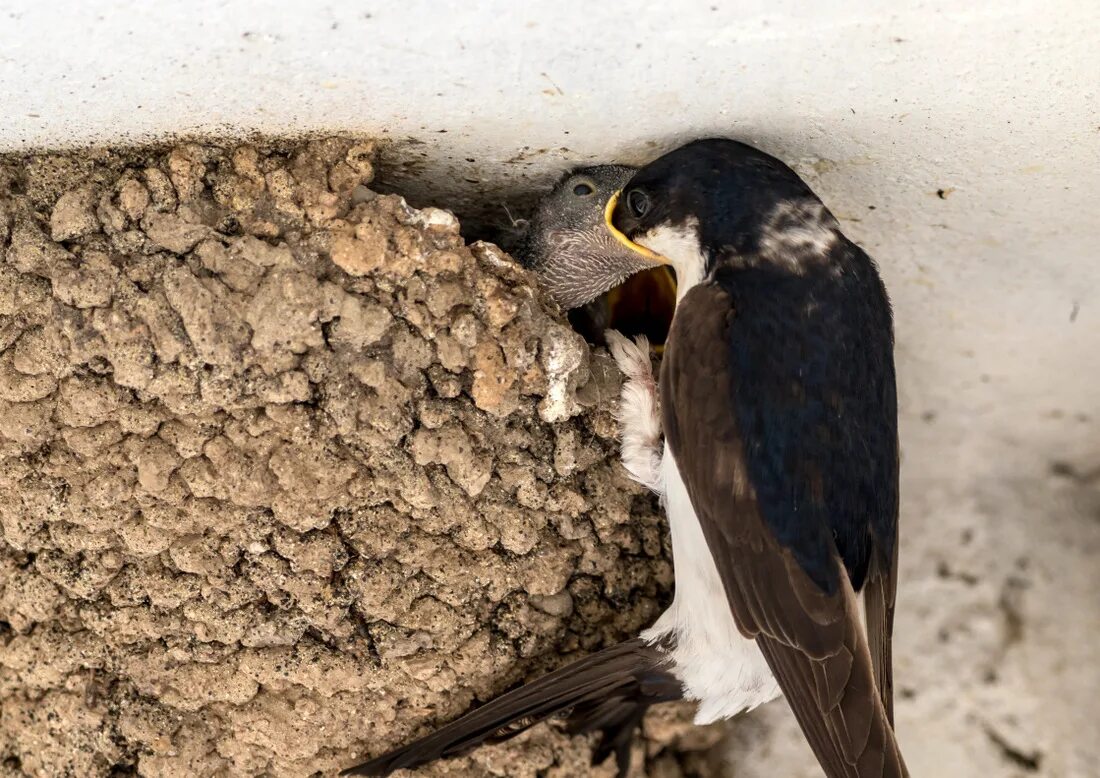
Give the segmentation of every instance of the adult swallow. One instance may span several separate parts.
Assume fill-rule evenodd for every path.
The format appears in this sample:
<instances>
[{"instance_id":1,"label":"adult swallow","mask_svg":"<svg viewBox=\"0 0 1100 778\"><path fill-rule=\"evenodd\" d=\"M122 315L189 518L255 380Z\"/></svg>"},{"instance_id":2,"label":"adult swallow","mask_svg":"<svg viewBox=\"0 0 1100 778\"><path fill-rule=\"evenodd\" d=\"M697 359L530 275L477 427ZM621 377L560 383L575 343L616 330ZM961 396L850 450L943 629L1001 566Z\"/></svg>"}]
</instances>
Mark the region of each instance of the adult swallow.
<instances>
[{"instance_id":1,"label":"adult swallow","mask_svg":"<svg viewBox=\"0 0 1100 778\"><path fill-rule=\"evenodd\" d=\"M691 142L644 167L608 205L609 226L622 242L653 261L670 263L677 273L678 301L661 368L660 393L666 447L660 465L676 569L676 600L647 637L672 639L675 671L688 698L699 700L702 717L729 716L743 708L745 672L763 679L762 668L778 683L828 778L863 778L908 775L892 729L891 639L897 578L899 469L892 315L886 291L871 258L842 234L836 220L804 182L784 163L745 144L721 138Z\"/></svg>"}]
</instances>

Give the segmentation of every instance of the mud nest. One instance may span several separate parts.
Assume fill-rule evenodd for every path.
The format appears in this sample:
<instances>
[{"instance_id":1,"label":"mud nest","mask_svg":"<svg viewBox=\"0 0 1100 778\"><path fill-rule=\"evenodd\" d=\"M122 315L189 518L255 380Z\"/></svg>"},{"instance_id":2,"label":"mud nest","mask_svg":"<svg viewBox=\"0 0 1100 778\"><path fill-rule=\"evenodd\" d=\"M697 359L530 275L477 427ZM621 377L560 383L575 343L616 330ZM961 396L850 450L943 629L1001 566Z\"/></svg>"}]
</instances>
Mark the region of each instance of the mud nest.
<instances>
[{"instance_id":1,"label":"mud nest","mask_svg":"<svg viewBox=\"0 0 1100 778\"><path fill-rule=\"evenodd\" d=\"M325 774L400 742L578 654L636 633L667 603L673 574L660 511L617 464L613 413L620 377L605 354L591 352L510 258L488 243L466 246L450 212L410 209L399 196L372 193L374 146L340 138L293 147L183 145L174 149L0 158L0 776L229 776ZM425 771L427 775L572 776L588 773L588 745L544 725L519 739ZM700 770L717 731L694 730L674 707L647 720L647 773L672 776Z\"/></svg>"}]
</instances>

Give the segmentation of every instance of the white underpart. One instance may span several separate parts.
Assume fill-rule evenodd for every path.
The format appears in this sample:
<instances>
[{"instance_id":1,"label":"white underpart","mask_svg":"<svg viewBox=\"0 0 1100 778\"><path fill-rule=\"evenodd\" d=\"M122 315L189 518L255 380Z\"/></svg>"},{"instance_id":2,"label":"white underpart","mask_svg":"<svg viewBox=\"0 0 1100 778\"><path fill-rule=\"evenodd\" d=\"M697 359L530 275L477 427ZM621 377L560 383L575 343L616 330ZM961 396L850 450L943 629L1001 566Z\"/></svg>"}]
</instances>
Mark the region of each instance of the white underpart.
<instances>
[{"instance_id":1,"label":"white underpart","mask_svg":"<svg viewBox=\"0 0 1100 778\"><path fill-rule=\"evenodd\" d=\"M706 259L698 238L698 221L690 217L682 226L659 226L634 239L636 242L667 258L671 263L676 273L677 289L677 304L689 290L702 281L705 273Z\"/></svg>"},{"instance_id":2,"label":"white underpart","mask_svg":"<svg viewBox=\"0 0 1100 778\"><path fill-rule=\"evenodd\" d=\"M698 703L695 720L699 725L734 716L780 696L779 688L755 642L743 637L736 627L718 571L671 453L663 450L657 403L657 387L653 378L647 343L642 337L634 344L614 330L606 334L611 350L625 377L620 412L623 464L635 480L662 495L671 528L676 589L672 605L642 637L654 644L672 643L672 671L681 682L685 697Z\"/></svg>"},{"instance_id":3,"label":"white underpart","mask_svg":"<svg viewBox=\"0 0 1100 778\"><path fill-rule=\"evenodd\" d=\"M695 722L702 724L733 716L779 697L779 687L755 641L745 638L737 628L713 557L705 538L671 451L665 450L661 468L665 506L670 525L675 573L675 593L672 605L642 637L656 645L671 637L674 644L672 672L681 680L686 699L698 701Z\"/></svg>"},{"instance_id":4,"label":"white underpart","mask_svg":"<svg viewBox=\"0 0 1100 778\"><path fill-rule=\"evenodd\" d=\"M659 465L659 486L670 525L675 573L675 593L672 605L642 637L656 645L671 639L673 664L672 671L681 681L685 697L698 702L695 720L698 724L710 723L752 709L779 696L780 690L755 641L745 638L737 629L719 573L671 451L666 446ZM677 302L705 277L706 260L698 239L697 222L690 221L679 227L658 227L637 238L637 242L669 259L677 275ZM632 408L623 403L622 414L644 412L645 403Z\"/></svg>"},{"instance_id":5,"label":"white underpart","mask_svg":"<svg viewBox=\"0 0 1100 778\"><path fill-rule=\"evenodd\" d=\"M643 336L638 336L633 343L617 331L609 330L605 334L612 355L624 376L617 420L620 426L622 463L632 479L656 493L661 494L661 460L663 448L658 402L658 388L653 374L648 340Z\"/></svg>"}]
</instances>

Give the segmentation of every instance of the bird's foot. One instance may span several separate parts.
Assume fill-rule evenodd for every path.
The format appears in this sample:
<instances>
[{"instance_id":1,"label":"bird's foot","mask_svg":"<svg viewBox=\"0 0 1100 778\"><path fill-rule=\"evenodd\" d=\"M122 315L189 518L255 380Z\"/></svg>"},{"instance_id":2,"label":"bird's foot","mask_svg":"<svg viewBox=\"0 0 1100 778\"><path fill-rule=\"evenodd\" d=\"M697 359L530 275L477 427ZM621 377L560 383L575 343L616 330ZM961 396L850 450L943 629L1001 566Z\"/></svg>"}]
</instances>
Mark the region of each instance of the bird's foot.
<instances>
[{"instance_id":1,"label":"bird's foot","mask_svg":"<svg viewBox=\"0 0 1100 778\"><path fill-rule=\"evenodd\" d=\"M616 417L619 424L622 443L621 457L624 466L635 481L658 493L662 493L661 474L662 444L658 387L653 374L648 338L638 335L633 342L615 330L607 330L605 336L611 353L625 378L621 391L620 406Z\"/></svg>"}]
</instances>

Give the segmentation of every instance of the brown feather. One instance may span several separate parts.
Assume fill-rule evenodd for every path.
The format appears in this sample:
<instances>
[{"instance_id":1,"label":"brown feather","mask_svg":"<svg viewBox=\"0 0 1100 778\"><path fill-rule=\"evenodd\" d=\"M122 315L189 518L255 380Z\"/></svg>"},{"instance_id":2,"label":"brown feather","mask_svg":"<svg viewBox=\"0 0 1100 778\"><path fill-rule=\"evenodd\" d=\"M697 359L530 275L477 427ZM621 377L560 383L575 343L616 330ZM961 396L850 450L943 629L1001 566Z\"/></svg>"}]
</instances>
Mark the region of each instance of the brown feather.
<instances>
[{"instance_id":1,"label":"brown feather","mask_svg":"<svg viewBox=\"0 0 1100 778\"><path fill-rule=\"evenodd\" d=\"M830 596L809 578L788 550L780 546L761 516L745 460L744 443L730 404L733 377L724 345L729 339L728 329L734 313L725 291L705 285L693 288L680 303L662 365L661 392L667 442L674 455L724 585L733 616L743 635L755 637L828 778L899 778L907 775L875 680L870 653L860 624L853 593L842 564L835 559L843 586Z\"/></svg>"},{"instance_id":2,"label":"brown feather","mask_svg":"<svg viewBox=\"0 0 1100 778\"><path fill-rule=\"evenodd\" d=\"M500 742L552 717L566 716L569 731L575 734L601 732L602 740L593 758L598 762L611 753L616 753L620 776L625 776L629 765L629 749L634 732L648 706L655 703L680 699L682 693L679 681L666 670L668 659L664 651L638 638L614 645L581 659L499 697L416 741L344 771L342 775L386 776L399 769L411 769L438 759L460 756L482 744Z\"/></svg>"},{"instance_id":3,"label":"brown feather","mask_svg":"<svg viewBox=\"0 0 1100 778\"><path fill-rule=\"evenodd\" d=\"M876 680L889 723L893 724L892 638L897 582L897 553L898 545L895 541L893 559L889 565L883 565L878 557L874 557L863 592L869 647Z\"/></svg>"}]
</instances>

